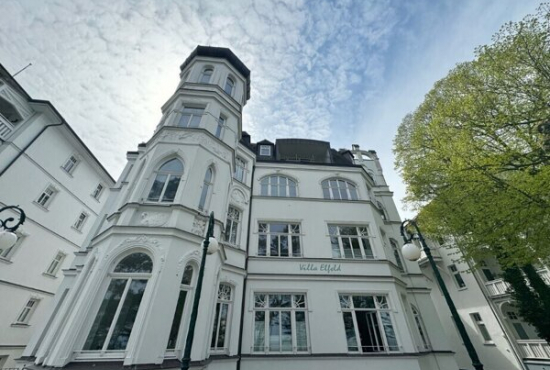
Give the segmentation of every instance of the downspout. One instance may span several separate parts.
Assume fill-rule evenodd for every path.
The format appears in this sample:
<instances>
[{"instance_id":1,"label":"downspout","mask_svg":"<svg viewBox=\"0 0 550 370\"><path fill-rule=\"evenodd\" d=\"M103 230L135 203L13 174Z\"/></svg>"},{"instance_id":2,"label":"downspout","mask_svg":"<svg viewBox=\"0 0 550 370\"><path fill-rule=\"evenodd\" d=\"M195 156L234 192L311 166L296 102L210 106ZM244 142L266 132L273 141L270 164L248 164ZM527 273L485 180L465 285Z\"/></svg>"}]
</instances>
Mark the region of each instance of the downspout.
<instances>
[{"instance_id":1,"label":"downspout","mask_svg":"<svg viewBox=\"0 0 550 370\"><path fill-rule=\"evenodd\" d=\"M251 230L250 230L252 215L253 189L254 189L254 177L255 167L254 165L251 174L250 204L249 210L248 225L247 230L248 232L246 245L245 268L245 276L243 284L243 290L241 306L241 313L239 335L238 357L236 370L241 370L242 343L244 322L246 295L247 280L248 270L249 248Z\"/></svg>"},{"instance_id":2,"label":"downspout","mask_svg":"<svg viewBox=\"0 0 550 370\"><path fill-rule=\"evenodd\" d=\"M0 173L0 177L13 165L20 156L24 154L27 149L40 137L43 132L50 127L59 126L63 125L65 122L63 121L57 124L48 125L44 126L40 132L18 153L10 162Z\"/></svg>"}]
</instances>

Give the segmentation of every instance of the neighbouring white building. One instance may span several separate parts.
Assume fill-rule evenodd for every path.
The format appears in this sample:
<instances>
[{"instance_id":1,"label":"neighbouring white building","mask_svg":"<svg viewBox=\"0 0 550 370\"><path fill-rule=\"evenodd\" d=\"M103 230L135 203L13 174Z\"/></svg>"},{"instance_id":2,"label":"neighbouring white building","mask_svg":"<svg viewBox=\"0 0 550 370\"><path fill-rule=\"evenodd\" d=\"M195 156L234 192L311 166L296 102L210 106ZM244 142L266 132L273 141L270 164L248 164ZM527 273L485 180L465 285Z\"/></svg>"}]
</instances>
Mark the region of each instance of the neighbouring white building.
<instances>
[{"instance_id":1,"label":"neighbouring white building","mask_svg":"<svg viewBox=\"0 0 550 370\"><path fill-rule=\"evenodd\" d=\"M250 96L250 71L229 49L198 46L181 67L180 85L162 108L162 118L151 139L127 155L128 162L93 226L88 224L88 238L80 240L81 249L65 275L48 315L34 334L18 363L33 367L121 369L125 366L178 369L187 331L208 213L215 212L215 236L221 243L220 251L207 257L198 318L191 357L193 369L330 369L340 367L352 369L457 370L458 366L430 295L430 288L418 264L404 261L400 256L399 217L375 151L362 151L357 144L350 150L334 150L328 142L300 139L283 139L253 143L242 129L242 110Z\"/></svg>"},{"instance_id":2,"label":"neighbouring white building","mask_svg":"<svg viewBox=\"0 0 550 370\"><path fill-rule=\"evenodd\" d=\"M446 285L470 337L486 370L513 369L546 370L550 369L550 345L544 340L538 337L534 328L522 320L510 296L509 286L501 277L502 270L495 259L483 261L480 267L474 270L468 261L464 260L460 251L451 240L438 242L429 241L436 262ZM431 294L442 324L456 354L457 362L461 368L471 368L471 362L463 345L441 292L438 288L432 271L425 258L420 261L421 269L431 280ZM550 285L550 270L542 264L538 272L545 281Z\"/></svg>"},{"instance_id":3,"label":"neighbouring white building","mask_svg":"<svg viewBox=\"0 0 550 370\"><path fill-rule=\"evenodd\" d=\"M19 205L27 214L26 222L17 230L18 240L15 245L0 252L0 368L7 368L15 366L14 358L20 357L31 336L32 329L39 323L47 322L54 295L63 278L62 269L69 268L76 252L80 251L84 241L107 199L107 190L114 185L114 181L49 101L32 99L0 64L0 208L10 205ZM0 213L0 218L4 219L15 215L10 209Z\"/></svg>"}]
</instances>

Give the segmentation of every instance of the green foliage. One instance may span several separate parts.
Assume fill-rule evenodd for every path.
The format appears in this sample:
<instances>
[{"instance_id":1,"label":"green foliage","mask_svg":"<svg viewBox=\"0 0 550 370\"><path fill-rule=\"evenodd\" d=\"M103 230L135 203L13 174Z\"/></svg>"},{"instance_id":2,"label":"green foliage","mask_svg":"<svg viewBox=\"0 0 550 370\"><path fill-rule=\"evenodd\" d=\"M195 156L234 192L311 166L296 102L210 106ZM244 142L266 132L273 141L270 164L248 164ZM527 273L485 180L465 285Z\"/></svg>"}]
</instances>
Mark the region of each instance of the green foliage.
<instances>
[{"instance_id":1,"label":"green foliage","mask_svg":"<svg viewBox=\"0 0 550 370\"><path fill-rule=\"evenodd\" d=\"M406 201L419 212L419 222L429 235L460 235L460 242L467 258L477 260L500 253L499 261L504 267L517 265L522 266L550 256L550 153L545 152L540 145L544 137L536 131L539 124L550 119L550 9L543 4L536 14L516 23L507 23L493 38L493 44L477 48L475 60L457 65L446 77L436 83L417 110L405 117L399 128L394 143L396 166L407 185Z\"/></svg>"}]
</instances>

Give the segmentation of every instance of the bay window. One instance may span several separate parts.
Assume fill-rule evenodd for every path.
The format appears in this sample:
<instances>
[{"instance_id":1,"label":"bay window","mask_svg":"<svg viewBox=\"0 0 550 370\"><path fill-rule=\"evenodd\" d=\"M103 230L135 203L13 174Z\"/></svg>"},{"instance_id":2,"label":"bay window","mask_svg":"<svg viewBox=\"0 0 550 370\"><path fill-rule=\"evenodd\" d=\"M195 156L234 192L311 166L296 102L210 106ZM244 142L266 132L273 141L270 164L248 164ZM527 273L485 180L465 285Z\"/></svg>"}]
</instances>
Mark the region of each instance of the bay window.
<instances>
[{"instance_id":1,"label":"bay window","mask_svg":"<svg viewBox=\"0 0 550 370\"><path fill-rule=\"evenodd\" d=\"M332 249L332 254L333 258L360 259L374 259L374 255L367 226L339 225L328 225L329 232Z\"/></svg>"},{"instance_id":2,"label":"bay window","mask_svg":"<svg viewBox=\"0 0 550 370\"><path fill-rule=\"evenodd\" d=\"M154 181L151 187L147 200L155 202L173 202L183 173L183 164L177 159L171 159L163 164L158 170Z\"/></svg>"}]
</instances>

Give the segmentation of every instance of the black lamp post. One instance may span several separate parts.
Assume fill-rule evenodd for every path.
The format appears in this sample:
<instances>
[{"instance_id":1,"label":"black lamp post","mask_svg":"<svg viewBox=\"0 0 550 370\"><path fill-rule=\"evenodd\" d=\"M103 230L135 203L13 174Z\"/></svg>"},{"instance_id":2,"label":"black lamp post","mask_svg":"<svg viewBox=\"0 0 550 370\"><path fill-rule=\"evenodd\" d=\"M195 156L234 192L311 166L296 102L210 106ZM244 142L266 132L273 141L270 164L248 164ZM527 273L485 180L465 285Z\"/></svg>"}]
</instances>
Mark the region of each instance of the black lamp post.
<instances>
[{"instance_id":1,"label":"black lamp post","mask_svg":"<svg viewBox=\"0 0 550 370\"><path fill-rule=\"evenodd\" d=\"M416 222L412 220L404 220L401 225L401 234L405 242L405 244L402 249L404 257L412 261L417 261L420 257L420 250L412 242L414 236L417 236L432 268L435 276L451 312L452 317L454 321L471 360L473 367L477 370L483 370L483 365L480 361L476 351L467 333L463 323L458 313L451 297L439 272L430 250L425 241ZM414 233L410 234L406 230L410 225L414 228Z\"/></svg>"},{"instance_id":2,"label":"black lamp post","mask_svg":"<svg viewBox=\"0 0 550 370\"><path fill-rule=\"evenodd\" d=\"M5 219L0 219L0 228L4 230L0 230L0 250L6 250L10 248L14 245L17 240L17 235L14 233L18 228L21 224L23 224L26 218L25 212L17 206L6 206L1 208L0 209L0 213L6 210L10 209L14 211L19 214L17 222L14 217L9 217Z\"/></svg>"},{"instance_id":3,"label":"black lamp post","mask_svg":"<svg viewBox=\"0 0 550 370\"><path fill-rule=\"evenodd\" d=\"M218 248L218 241L213 237L214 219L214 213L211 211L209 219L206 236L203 242L202 255L197 281L189 327L183 356L181 363L181 370L188 370L190 366L192 345L193 344L196 322L198 314L198 310L202 287L206 257L207 254L211 254L216 252Z\"/></svg>"}]
</instances>

